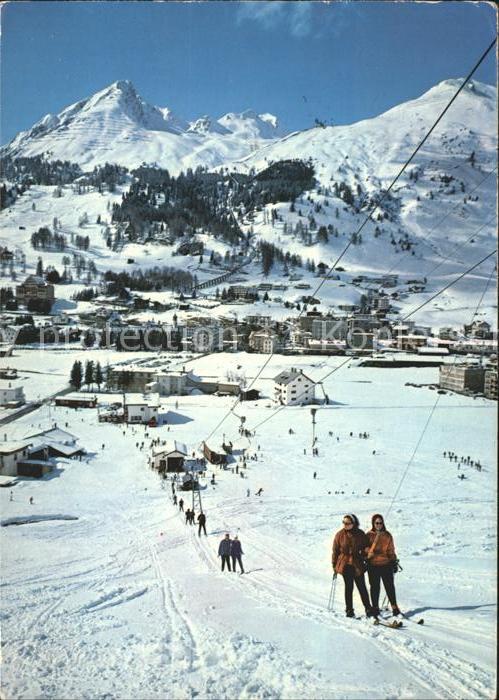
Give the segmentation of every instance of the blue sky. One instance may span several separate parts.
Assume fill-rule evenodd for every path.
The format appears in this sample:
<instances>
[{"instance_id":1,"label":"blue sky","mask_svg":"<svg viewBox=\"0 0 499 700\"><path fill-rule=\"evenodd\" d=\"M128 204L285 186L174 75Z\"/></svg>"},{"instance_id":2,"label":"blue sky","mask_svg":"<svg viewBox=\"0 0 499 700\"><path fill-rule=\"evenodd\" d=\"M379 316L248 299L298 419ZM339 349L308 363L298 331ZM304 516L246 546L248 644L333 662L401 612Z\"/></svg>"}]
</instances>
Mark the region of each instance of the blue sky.
<instances>
[{"instance_id":1,"label":"blue sky","mask_svg":"<svg viewBox=\"0 0 499 700\"><path fill-rule=\"evenodd\" d=\"M417 96L444 79L465 76L495 35L495 10L486 2L292 2L274 2L265 2L13 2L2 6L1 81L1 143L7 143L18 131L28 128L49 112L54 113L120 79L130 79L144 99L161 107L167 106L186 119L208 114L217 118L227 112L248 109L276 114L287 130L301 129L312 125L315 118L341 125L374 116L401 102ZM495 55L492 51L475 78L495 85Z\"/></svg>"}]
</instances>

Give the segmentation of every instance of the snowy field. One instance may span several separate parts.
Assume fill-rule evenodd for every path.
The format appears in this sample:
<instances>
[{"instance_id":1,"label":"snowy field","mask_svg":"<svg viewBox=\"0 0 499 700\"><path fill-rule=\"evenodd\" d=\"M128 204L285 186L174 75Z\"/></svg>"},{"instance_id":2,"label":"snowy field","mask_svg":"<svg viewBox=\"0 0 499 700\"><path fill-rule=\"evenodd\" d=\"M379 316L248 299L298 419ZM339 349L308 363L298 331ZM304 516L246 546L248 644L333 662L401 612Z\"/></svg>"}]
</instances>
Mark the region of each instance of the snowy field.
<instances>
[{"instance_id":1,"label":"snowy field","mask_svg":"<svg viewBox=\"0 0 499 700\"><path fill-rule=\"evenodd\" d=\"M7 698L491 698L495 696L496 526L495 403L453 395L440 396L426 432L392 506L393 499L437 397L433 390L405 386L405 382L428 383L437 381L438 368L384 370L351 366L334 373L323 385L333 403L317 410L318 457L311 457L312 428L309 407L273 410L267 398L235 407L250 429L268 417L252 439L238 437L239 420L232 415L208 444L218 447L223 435L234 443L237 460L242 448L259 459L248 461L244 476L214 467L216 485L203 481L202 497L209 535L200 539L173 505L170 486L147 467L148 453L135 447L141 440L176 438L194 451L233 405L234 398L193 396L164 401L171 413L170 425L154 429L135 428L98 424L96 410L74 410L46 406L5 427L11 439L54 423L73 432L90 454L83 462L61 460L57 471L40 481L26 479L14 486L12 503L7 489L0 489L3 522L13 517L40 516L45 520L1 529L3 561L2 595L3 695ZM334 612L326 610L331 585L330 544L344 512L356 512L364 528L375 511L385 514L403 569L396 577L399 606L414 620L424 617L424 627L408 622L399 630L375 627L369 621L344 618L343 583L338 582ZM293 364L318 379L345 358L285 358L276 356L254 385L268 395L273 375ZM226 531L241 537L246 575L219 572L218 543ZM216 377L230 367L227 355L195 359L190 367ZM481 461L482 472L464 466L465 480L459 480L457 466L442 457L446 449ZM251 378L266 357L231 355L231 366ZM354 594L357 614L363 610Z\"/></svg>"}]
</instances>

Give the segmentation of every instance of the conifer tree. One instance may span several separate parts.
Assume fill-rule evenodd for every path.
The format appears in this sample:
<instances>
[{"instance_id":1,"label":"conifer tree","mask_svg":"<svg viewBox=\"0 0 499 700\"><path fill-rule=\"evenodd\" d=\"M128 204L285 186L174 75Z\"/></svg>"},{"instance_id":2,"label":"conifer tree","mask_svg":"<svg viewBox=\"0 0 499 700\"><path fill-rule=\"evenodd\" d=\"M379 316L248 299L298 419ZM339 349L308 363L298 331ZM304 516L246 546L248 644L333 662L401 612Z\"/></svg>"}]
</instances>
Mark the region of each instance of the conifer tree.
<instances>
[{"instance_id":1,"label":"conifer tree","mask_svg":"<svg viewBox=\"0 0 499 700\"><path fill-rule=\"evenodd\" d=\"M104 379L100 362L97 362L95 368L94 380L98 387L99 391Z\"/></svg>"},{"instance_id":2,"label":"conifer tree","mask_svg":"<svg viewBox=\"0 0 499 700\"><path fill-rule=\"evenodd\" d=\"M85 367L85 378L84 383L89 387L92 383L93 385L94 377L94 364L92 360L86 362Z\"/></svg>"},{"instance_id":3,"label":"conifer tree","mask_svg":"<svg viewBox=\"0 0 499 700\"><path fill-rule=\"evenodd\" d=\"M81 362L75 361L72 367L70 377L70 384L78 390L81 388L82 378L82 369Z\"/></svg>"}]
</instances>

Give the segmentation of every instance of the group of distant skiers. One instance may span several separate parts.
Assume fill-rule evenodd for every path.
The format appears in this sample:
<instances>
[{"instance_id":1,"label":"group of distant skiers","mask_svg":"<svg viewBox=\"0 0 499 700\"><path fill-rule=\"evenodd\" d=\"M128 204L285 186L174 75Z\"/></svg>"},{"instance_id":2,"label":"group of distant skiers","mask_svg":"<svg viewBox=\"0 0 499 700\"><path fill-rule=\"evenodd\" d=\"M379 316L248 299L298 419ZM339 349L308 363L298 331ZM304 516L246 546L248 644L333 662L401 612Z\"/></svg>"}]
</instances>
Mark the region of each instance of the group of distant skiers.
<instances>
[{"instance_id":1,"label":"group of distant skiers","mask_svg":"<svg viewBox=\"0 0 499 700\"><path fill-rule=\"evenodd\" d=\"M460 469L461 465L465 465L473 467L478 471L482 471L482 466L479 460L473 460L469 455L465 457L460 455L459 459L457 454L451 451L443 451L443 457L448 459L452 462L458 462L458 469Z\"/></svg>"},{"instance_id":2,"label":"group of distant skiers","mask_svg":"<svg viewBox=\"0 0 499 700\"><path fill-rule=\"evenodd\" d=\"M198 535L201 536L201 532L204 532L205 535L207 535L206 526L206 514L203 512L199 513L196 519L195 513L193 509L188 508L185 512L185 523L188 524L194 525L197 519L198 525ZM179 504L179 510L183 510L183 499L180 499Z\"/></svg>"},{"instance_id":3,"label":"group of distant skiers","mask_svg":"<svg viewBox=\"0 0 499 700\"><path fill-rule=\"evenodd\" d=\"M358 517L351 512L343 516L343 528L337 532L334 538L332 550L332 565L335 577L339 574L343 576L345 588L346 617L355 617L353 605L353 587L356 586L368 617L378 617L380 613L379 603L380 585L382 580L394 616L401 614L397 604L394 580L394 574L400 569L392 536L386 529L383 516L379 514L372 515L371 528L367 533L360 529ZM367 590L364 575L367 570L370 587L370 598Z\"/></svg>"}]
</instances>

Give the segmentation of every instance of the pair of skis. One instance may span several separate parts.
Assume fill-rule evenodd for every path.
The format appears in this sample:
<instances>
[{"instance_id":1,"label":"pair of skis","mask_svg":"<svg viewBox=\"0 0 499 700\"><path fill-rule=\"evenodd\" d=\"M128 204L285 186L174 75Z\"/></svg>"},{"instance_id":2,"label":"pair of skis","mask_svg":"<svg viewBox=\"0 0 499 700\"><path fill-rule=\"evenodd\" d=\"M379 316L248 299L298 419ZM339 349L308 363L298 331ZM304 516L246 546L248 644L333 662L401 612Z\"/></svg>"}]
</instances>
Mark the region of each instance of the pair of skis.
<instances>
[{"instance_id":1,"label":"pair of skis","mask_svg":"<svg viewBox=\"0 0 499 700\"><path fill-rule=\"evenodd\" d=\"M386 627L393 629L398 629L403 627L403 621L395 619L391 621L388 621L382 618L375 617L373 621L373 625L378 625Z\"/></svg>"},{"instance_id":2,"label":"pair of skis","mask_svg":"<svg viewBox=\"0 0 499 700\"><path fill-rule=\"evenodd\" d=\"M374 625L380 625L385 626L393 629L397 629L403 627L403 621L396 619L389 621L387 619L381 618L379 616L374 618ZM405 614L401 612L400 615L404 620L413 624L422 625L424 624L424 619L414 620Z\"/></svg>"}]
</instances>

